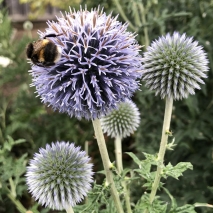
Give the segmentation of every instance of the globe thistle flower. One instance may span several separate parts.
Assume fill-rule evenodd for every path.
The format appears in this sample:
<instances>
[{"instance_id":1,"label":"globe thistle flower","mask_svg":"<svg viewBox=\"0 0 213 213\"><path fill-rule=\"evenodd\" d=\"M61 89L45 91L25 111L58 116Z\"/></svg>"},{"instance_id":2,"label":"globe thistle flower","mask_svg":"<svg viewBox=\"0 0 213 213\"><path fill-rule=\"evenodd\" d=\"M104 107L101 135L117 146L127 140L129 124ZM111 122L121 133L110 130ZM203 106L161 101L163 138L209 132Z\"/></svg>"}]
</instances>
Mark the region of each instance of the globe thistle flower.
<instances>
[{"instance_id":1,"label":"globe thistle flower","mask_svg":"<svg viewBox=\"0 0 213 213\"><path fill-rule=\"evenodd\" d=\"M178 100L183 98L187 98L189 94L194 94L196 89L200 89L199 84L204 84L203 78L207 78L206 72L208 71L208 60L206 54L201 46L199 46L197 41L193 41L193 38L187 38L185 34L181 35L177 32L174 32L173 35L168 34L159 38L159 39L155 41L149 46L144 54L143 62L145 71L143 72L142 79L146 82L146 86L152 90L154 90L156 95L160 94L161 98L169 97Z\"/></svg>"},{"instance_id":2,"label":"globe thistle flower","mask_svg":"<svg viewBox=\"0 0 213 213\"><path fill-rule=\"evenodd\" d=\"M111 113L101 119L101 125L104 133L107 133L107 135L112 137L115 138L117 137L124 138L128 136L136 130L139 125L140 121L140 115L139 110L135 104L130 100L126 99L125 102L123 102L118 105L118 109L116 110L111 111Z\"/></svg>"},{"instance_id":3,"label":"globe thistle flower","mask_svg":"<svg viewBox=\"0 0 213 213\"><path fill-rule=\"evenodd\" d=\"M86 196L91 187L92 177L93 174L92 169L92 164L89 163L90 159L87 155L85 151L80 151L80 147L75 147L73 143L63 142L57 142L50 145L46 145L46 149L40 147L39 153L36 153L27 168L26 179L29 190L32 194L35 199L41 204L47 207L54 209L60 210L69 208L70 206L74 206L82 200L84 196Z\"/></svg>"},{"instance_id":4,"label":"globe thistle flower","mask_svg":"<svg viewBox=\"0 0 213 213\"><path fill-rule=\"evenodd\" d=\"M39 32L40 37L43 38L49 34L58 36L48 38L61 49L61 58L54 66L44 67L33 65L31 72L33 79L32 85L35 86L38 94L41 98L43 103L52 106L54 110L58 109L59 111L68 113L71 117L74 116L78 118L94 119L99 118L117 107L117 103L124 101L125 98L131 97L134 92L139 88L139 82L137 79L141 77L142 64L141 63L140 47L135 39L136 35L127 31L127 24L123 24L117 20L117 16L113 18L111 14L107 16L100 8L89 11L86 9L78 11L72 10L64 15L57 17L57 21L47 21L48 27L45 32Z\"/></svg>"}]
</instances>

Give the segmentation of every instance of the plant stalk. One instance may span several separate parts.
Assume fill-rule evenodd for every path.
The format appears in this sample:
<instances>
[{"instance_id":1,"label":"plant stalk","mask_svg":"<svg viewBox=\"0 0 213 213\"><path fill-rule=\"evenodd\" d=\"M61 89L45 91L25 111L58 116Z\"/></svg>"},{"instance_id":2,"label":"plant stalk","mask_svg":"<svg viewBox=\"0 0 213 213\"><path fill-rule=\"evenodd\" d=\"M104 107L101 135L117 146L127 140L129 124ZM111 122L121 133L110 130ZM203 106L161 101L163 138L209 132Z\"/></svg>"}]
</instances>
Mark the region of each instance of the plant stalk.
<instances>
[{"instance_id":1,"label":"plant stalk","mask_svg":"<svg viewBox=\"0 0 213 213\"><path fill-rule=\"evenodd\" d=\"M122 154L122 141L120 137L118 135L115 139L115 149L116 163L119 174L120 174L123 169Z\"/></svg>"},{"instance_id":2,"label":"plant stalk","mask_svg":"<svg viewBox=\"0 0 213 213\"><path fill-rule=\"evenodd\" d=\"M158 159L159 165L158 163L157 171L155 177L154 183L153 183L151 192L150 197L150 203L152 204L153 201L155 197L157 190L159 186L161 175L162 170L163 166L164 156L166 151L168 138L171 119L173 103L173 98L166 97L166 104L164 118L162 133L161 141L158 155Z\"/></svg>"},{"instance_id":3,"label":"plant stalk","mask_svg":"<svg viewBox=\"0 0 213 213\"><path fill-rule=\"evenodd\" d=\"M112 164L110 161L106 145L102 130L100 120L98 119L94 119L96 120L92 120L95 133L95 134L99 148L103 164L106 175L106 182L109 186L110 185L112 196L115 203L116 208L118 213L123 213L123 210L119 196L119 195L115 186L114 180L113 179L113 175L110 169Z\"/></svg>"},{"instance_id":4,"label":"plant stalk","mask_svg":"<svg viewBox=\"0 0 213 213\"><path fill-rule=\"evenodd\" d=\"M127 188L126 184L124 181L121 183L124 189L124 196L127 212L128 213L132 213L131 205L130 200L129 192Z\"/></svg>"},{"instance_id":5,"label":"plant stalk","mask_svg":"<svg viewBox=\"0 0 213 213\"><path fill-rule=\"evenodd\" d=\"M125 13L122 8L121 3L120 5L119 0L114 0L114 2L117 8L119 13L123 19L127 22L129 27L133 30L136 31L136 28L135 27L128 18L125 14Z\"/></svg>"},{"instance_id":6,"label":"plant stalk","mask_svg":"<svg viewBox=\"0 0 213 213\"><path fill-rule=\"evenodd\" d=\"M213 208L213 205L206 203L195 203L194 206L197 207L204 207Z\"/></svg>"},{"instance_id":7,"label":"plant stalk","mask_svg":"<svg viewBox=\"0 0 213 213\"><path fill-rule=\"evenodd\" d=\"M123 170L122 152L122 141L121 137L117 136L115 139L115 147L116 163L118 171L118 172L120 175ZM124 196L127 212L128 213L132 213L130 199L129 194L125 181L124 181L120 184L123 186L124 192Z\"/></svg>"},{"instance_id":8,"label":"plant stalk","mask_svg":"<svg viewBox=\"0 0 213 213\"><path fill-rule=\"evenodd\" d=\"M18 200L10 193L7 194L7 195L9 199L13 202L20 213L26 213L27 211L24 207L19 200Z\"/></svg>"},{"instance_id":9,"label":"plant stalk","mask_svg":"<svg viewBox=\"0 0 213 213\"><path fill-rule=\"evenodd\" d=\"M67 213L74 213L72 206L69 206L66 210Z\"/></svg>"},{"instance_id":10,"label":"plant stalk","mask_svg":"<svg viewBox=\"0 0 213 213\"><path fill-rule=\"evenodd\" d=\"M146 18L146 13L143 3L138 3L138 6L140 10L142 19L142 22L144 34L144 45L146 50L149 45L150 44L148 32L148 27L145 25L147 25Z\"/></svg>"},{"instance_id":11,"label":"plant stalk","mask_svg":"<svg viewBox=\"0 0 213 213\"><path fill-rule=\"evenodd\" d=\"M16 188L14 183L12 179L13 178L9 178L10 187L11 191L11 195L12 194L15 199L16 197Z\"/></svg>"}]
</instances>

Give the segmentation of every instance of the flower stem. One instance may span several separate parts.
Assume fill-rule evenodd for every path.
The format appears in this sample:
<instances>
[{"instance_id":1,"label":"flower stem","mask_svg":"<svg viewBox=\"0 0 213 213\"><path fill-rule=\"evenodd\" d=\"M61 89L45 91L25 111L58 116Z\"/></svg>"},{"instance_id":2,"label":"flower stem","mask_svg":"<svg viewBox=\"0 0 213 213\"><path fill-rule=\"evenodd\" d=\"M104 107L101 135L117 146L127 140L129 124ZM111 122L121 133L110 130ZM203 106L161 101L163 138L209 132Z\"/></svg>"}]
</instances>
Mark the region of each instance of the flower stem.
<instances>
[{"instance_id":1,"label":"flower stem","mask_svg":"<svg viewBox=\"0 0 213 213\"><path fill-rule=\"evenodd\" d=\"M163 164L164 157L167 145L168 138L168 134L170 126L171 117L173 104L173 98L168 98L167 96L166 101L166 105L165 110L163 127L162 131L162 135L161 140L160 147L158 155L158 160L159 164L157 168L157 171L155 177L154 183L153 183L151 192L150 197L150 203L152 204L153 201L155 197L160 181Z\"/></svg>"},{"instance_id":2,"label":"flower stem","mask_svg":"<svg viewBox=\"0 0 213 213\"><path fill-rule=\"evenodd\" d=\"M15 198L12 194L13 193L8 193L7 195L9 199L13 202L20 213L26 213L27 211L24 207L20 202L20 201Z\"/></svg>"},{"instance_id":3,"label":"flower stem","mask_svg":"<svg viewBox=\"0 0 213 213\"><path fill-rule=\"evenodd\" d=\"M204 207L213 208L213 205L206 203L195 203L194 206L197 207Z\"/></svg>"},{"instance_id":4,"label":"flower stem","mask_svg":"<svg viewBox=\"0 0 213 213\"><path fill-rule=\"evenodd\" d=\"M72 206L69 206L66 210L67 213L74 213Z\"/></svg>"},{"instance_id":5,"label":"flower stem","mask_svg":"<svg viewBox=\"0 0 213 213\"><path fill-rule=\"evenodd\" d=\"M127 22L129 27L133 30L136 31L136 28L135 27L128 18L125 14L125 13L122 8L121 3L120 5L119 0L114 0L114 2L119 12L119 13L123 19Z\"/></svg>"},{"instance_id":6,"label":"flower stem","mask_svg":"<svg viewBox=\"0 0 213 213\"><path fill-rule=\"evenodd\" d=\"M122 141L121 137L117 136L115 139L115 147L116 163L119 175L123 170L122 153ZM124 192L124 196L126 205L127 213L132 213L131 207L129 194L125 181L124 181L120 184L123 186Z\"/></svg>"},{"instance_id":7,"label":"flower stem","mask_svg":"<svg viewBox=\"0 0 213 213\"><path fill-rule=\"evenodd\" d=\"M11 191L11 195L12 194L15 199L16 197L16 188L14 183L12 179L13 178L9 178L10 187Z\"/></svg>"},{"instance_id":8,"label":"flower stem","mask_svg":"<svg viewBox=\"0 0 213 213\"><path fill-rule=\"evenodd\" d=\"M127 212L128 213L132 213L131 205L130 200L129 192L127 188L126 184L124 181L121 183L124 189L124 196Z\"/></svg>"},{"instance_id":9,"label":"flower stem","mask_svg":"<svg viewBox=\"0 0 213 213\"><path fill-rule=\"evenodd\" d=\"M27 210L24 207L19 200L16 199L16 195L15 186L13 181L11 177L9 180L11 191L10 189L6 187L4 188L7 192L7 195L9 199L13 202L20 213L26 213ZM1 182L0 184L1 186Z\"/></svg>"},{"instance_id":10,"label":"flower stem","mask_svg":"<svg viewBox=\"0 0 213 213\"><path fill-rule=\"evenodd\" d=\"M119 174L120 174L123 169L122 156L122 144L121 139L118 135L115 139L115 149L116 163Z\"/></svg>"},{"instance_id":11,"label":"flower stem","mask_svg":"<svg viewBox=\"0 0 213 213\"><path fill-rule=\"evenodd\" d=\"M143 3L139 3L138 6L140 10L142 19L143 29L144 33L144 37L145 43L144 41L145 47L146 50L147 48L148 47L150 42L149 40L148 31L148 27L145 25L147 25L146 20L146 11L144 7Z\"/></svg>"},{"instance_id":12,"label":"flower stem","mask_svg":"<svg viewBox=\"0 0 213 213\"><path fill-rule=\"evenodd\" d=\"M102 130L100 120L98 119L94 119L96 120L92 120L96 138L97 138L97 141L102 159L103 164L106 175L106 180L107 184L109 184L111 188L111 191L116 208L118 213L123 213L123 209L121 203L113 178L113 175L110 169L111 165L105 141Z\"/></svg>"}]
</instances>

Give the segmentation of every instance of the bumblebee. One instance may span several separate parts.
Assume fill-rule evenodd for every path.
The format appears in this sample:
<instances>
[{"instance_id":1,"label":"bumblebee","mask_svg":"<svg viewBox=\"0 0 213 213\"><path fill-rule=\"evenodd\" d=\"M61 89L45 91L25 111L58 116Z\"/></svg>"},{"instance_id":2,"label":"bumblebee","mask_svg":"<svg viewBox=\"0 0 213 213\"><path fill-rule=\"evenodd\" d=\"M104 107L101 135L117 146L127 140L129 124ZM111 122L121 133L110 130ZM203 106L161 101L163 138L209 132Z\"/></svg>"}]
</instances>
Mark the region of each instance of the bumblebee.
<instances>
[{"instance_id":1,"label":"bumblebee","mask_svg":"<svg viewBox=\"0 0 213 213\"><path fill-rule=\"evenodd\" d=\"M40 39L31 43L29 43L26 49L26 54L28 59L31 59L32 63L38 66L45 67L47 67L55 65L55 63L59 61L61 57L61 48L52 42L52 41L46 38L51 37L56 37L61 35L63 34L57 34L59 35L53 34L48 34L42 39Z\"/></svg>"}]
</instances>

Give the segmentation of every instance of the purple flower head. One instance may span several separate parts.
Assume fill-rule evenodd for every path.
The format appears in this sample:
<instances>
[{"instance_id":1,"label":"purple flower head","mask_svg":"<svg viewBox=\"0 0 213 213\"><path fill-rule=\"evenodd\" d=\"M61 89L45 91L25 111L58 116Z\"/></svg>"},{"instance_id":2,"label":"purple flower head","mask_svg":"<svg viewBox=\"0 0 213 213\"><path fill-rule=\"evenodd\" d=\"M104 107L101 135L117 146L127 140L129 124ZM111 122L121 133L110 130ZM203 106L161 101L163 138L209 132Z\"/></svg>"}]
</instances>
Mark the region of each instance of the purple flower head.
<instances>
[{"instance_id":1,"label":"purple flower head","mask_svg":"<svg viewBox=\"0 0 213 213\"><path fill-rule=\"evenodd\" d=\"M63 142L57 142L50 145L46 145L46 149L42 148L35 154L33 159L30 161L30 165L27 168L26 178L28 187L34 198L41 204L53 209L61 210L69 208L70 206L74 206L81 201L91 188L92 176L93 174L92 169L92 165L93 164L89 163L90 159L86 154L86 152L80 150L80 147L75 147L73 143Z\"/></svg>"},{"instance_id":2,"label":"purple flower head","mask_svg":"<svg viewBox=\"0 0 213 213\"><path fill-rule=\"evenodd\" d=\"M111 14L107 16L103 11L99 8L89 11L86 9L73 12L70 8L70 12L57 18L57 22L51 21L47 21L48 27L45 32L39 32L41 39L50 34L56 34L57 36L49 39L60 48L62 52L60 60L54 65L49 67L42 67L34 65L32 67L31 73L33 77L33 86L35 86L38 94L44 103L52 106L54 110L58 109L61 112L66 112L72 117L91 119L99 118L117 107L117 103L121 102L130 97L139 87L139 82L137 79L141 77L142 64L141 63L140 47L135 38L135 34L127 31L127 24L123 24L117 21L117 16L112 18Z\"/></svg>"},{"instance_id":3,"label":"purple flower head","mask_svg":"<svg viewBox=\"0 0 213 213\"><path fill-rule=\"evenodd\" d=\"M172 97L175 101L183 98L187 98L189 94L195 94L195 89L200 89L199 84L204 84L203 78L207 78L206 72L210 69L207 66L209 62L206 54L201 46L199 46L197 41L193 41L193 38L187 38L185 34L181 35L177 32L174 32L173 35L168 34L159 38L159 39L155 41L147 48L147 52L144 53L143 63L144 65L144 71L142 77L142 79L146 82L146 86L152 90L154 90L157 96L159 94L163 98L168 97Z\"/></svg>"}]
</instances>

